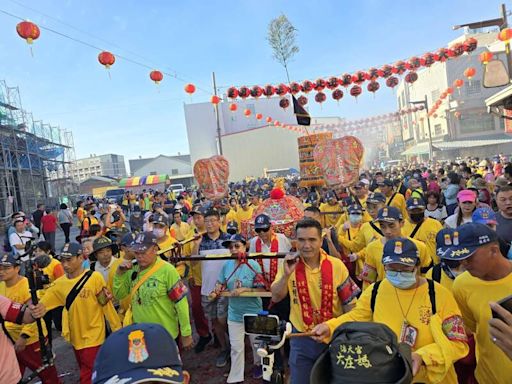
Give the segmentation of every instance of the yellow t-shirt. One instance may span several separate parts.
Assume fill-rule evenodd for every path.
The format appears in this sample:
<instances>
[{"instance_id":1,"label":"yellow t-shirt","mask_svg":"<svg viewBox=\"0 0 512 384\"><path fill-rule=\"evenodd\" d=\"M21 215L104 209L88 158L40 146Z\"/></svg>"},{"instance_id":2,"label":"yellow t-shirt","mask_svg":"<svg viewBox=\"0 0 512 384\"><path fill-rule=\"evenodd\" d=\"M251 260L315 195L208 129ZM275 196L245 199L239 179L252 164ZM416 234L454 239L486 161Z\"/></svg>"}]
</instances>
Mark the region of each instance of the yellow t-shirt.
<instances>
[{"instance_id":1,"label":"yellow t-shirt","mask_svg":"<svg viewBox=\"0 0 512 384\"><path fill-rule=\"evenodd\" d=\"M363 279L363 290L369 287L368 286L376 281L384 280L385 276L384 266L382 263L382 259L383 255L385 238L381 238L370 243L366 248L366 257L363 271L361 275ZM431 263L431 259L428 254L426 246L420 241L409 238L411 240L415 243L419 251L420 267L428 267Z\"/></svg>"},{"instance_id":2,"label":"yellow t-shirt","mask_svg":"<svg viewBox=\"0 0 512 384\"><path fill-rule=\"evenodd\" d=\"M343 242L347 243L356 238L361 230L362 226L358 227L351 227L346 231L342 230L339 232L338 239L339 242L342 246L344 253L347 255L351 253L358 253L358 258L356 262L356 276L361 274L365 256L365 252L361 250L361 251L357 252L353 252L352 249L344 246Z\"/></svg>"},{"instance_id":3,"label":"yellow t-shirt","mask_svg":"<svg viewBox=\"0 0 512 384\"><path fill-rule=\"evenodd\" d=\"M401 213L404 219L404 221L407 217L406 201L403 195L397 192L393 192L393 193L390 197L386 197L386 205L389 206L395 207L400 210ZM391 196L392 198L394 194L394 197L390 204L388 204L391 199Z\"/></svg>"},{"instance_id":4,"label":"yellow t-shirt","mask_svg":"<svg viewBox=\"0 0 512 384\"><path fill-rule=\"evenodd\" d=\"M453 280L446 274L442 268L441 267L441 272L440 276L441 276L439 284L443 286L451 292L453 291L453 284L454 280ZM426 279L432 279L433 267L429 269L425 275Z\"/></svg>"},{"instance_id":5,"label":"yellow t-shirt","mask_svg":"<svg viewBox=\"0 0 512 384\"><path fill-rule=\"evenodd\" d=\"M77 208L77 213L76 213L79 225L82 222L85 216L85 209L81 207Z\"/></svg>"},{"instance_id":6,"label":"yellow t-shirt","mask_svg":"<svg viewBox=\"0 0 512 384\"><path fill-rule=\"evenodd\" d=\"M319 208L322 213L323 222L322 223L324 227L328 227L335 226L339 220L340 216L344 216L344 212L338 203L333 205L327 203L322 203Z\"/></svg>"},{"instance_id":7,"label":"yellow t-shirt","mask_svg":"<svg viewBox=\"0 0 512 384\"><path fill-rule=\"evenodd\" d=\"M485 281L472 276L469 272L464 272L455 279L453 286L453 293L461 310L465 325L475 334L477 367L474 375L479 383L507 384L511 382L512 374L512 361L507 357L505 353L494 344L489 333L489 326L488 321L492 318L491 310L489 306L490 301L498 301L508 296L512 293L512 273L499 280L493 281Z\"/></svg>"},{"instance_id":8,"label":"yellow t-shirt","mask_svg":"<svg viewBox=\"0 0 512 384\"><path fill-rule=\"evenodd\" d=\"M356 297L347 297L343 303L338 294L338 290L348 284L354 284L350 278L348 271L344 264L338 259L328 255L321 250L320 265L325 258L332 262L333 272L333 317L339 316L343 313L342 305L349 305ZM299 298L297 288L297 283L294 271L289 277L287 286L290 297L290 321L295 328L301 332L307 331L308 327L304 324L302 316L302 309ZM312 269L305 263L305 269L307 284L312 306L314 311L318 311L321 306L321 290L322 286L321 277L321 271L320 267ZM280 264L274 283L280 280L284 273L283 264Z\"/></svg>"},{"instance_id":9,"label":"yellow t-shirt","mask_svg":"<svg viewBox=\"0 0 512 384\"><path fill-rule=\"evenodd\" d=\"M372 321L385 324L394 331L399 339L406 310L410 307L405 317L410 325L417 329L417 336L413 351L421 355L424 362L434 370L438 371L444 363L444 356L449 354L451 358L456 360L465 357L469 351L460 311L452 294L445 288L435 282L435 290L437 314L441 320L443 332L448 338L449 348L443 348L435 343L430 324L432 313L432 308L428 290L428 284L424 283L416 289L403 290L396 289L385 278L380 284L376 298L374 312L371 311L371 300L373 285L363 292L358 300L354 309L343 315L327 322L332 335L333 331L342 324L349 321L366 322ZM452 364L444 378L440 377L438 383L457 384L457 377ZM423 366L414 378L413 383L432 383L427 376L427 369Z\"/></svg>"},{"instance_id":10,"label":"yellow t-shirt","mask_svg":"<svg viewBox=\"0 0 512 384\"><path fill-rule=\"evenodd\" d=\"M85 218L84 219L82 222L82 229L86 231L88 231L90 227L90 225L99 224L98 219L94 216L89 216Z\"/></svg>"},{"instance_id":11,"label":"yellow t-shirt","mask_svg":"<svg viewBox=\"0 0 512 384\"><path fill-rule=\"evenodd\" d=\"M106 328L105 323L105 316L113 332L121 328L119 319L113 305L110 301L103 307L98 301L97 296L106 285L102 275L97 272L93 272L91 276L75 299L68 312L64 308L63 317L63 336L69 340L74 349L78 350L103 344L105 337ZM66 276L57 279L53 285L47 289L45 294L41 299L41 303L49 310L61 306L65 306L66 298L74 286L86 271L85 271L77 277L71 279ZM64 335L64 324L66 321L69 327L69 335Z\"/></svg>"},{"instance_id":12,"label":"yellow t-shirt","mask_svg":"<svg viewBox=\"0 0 512 384\"><path fill-rule=\"evenodd\" d=\"M249 206L247 211L242 208L238 209L236 215L236 219L238 223L239 227L239 231L241 229L241 225L242 221L247 221L251 219L253 214L253 208L250 206Z\"/></svg>"},{"instance_id":13,"label":"yellow t-shirt","mask_svg":"<svg viewBox=\"0 0 512 384\"><path fill-rule=\"evenodd\" d=\"M177 240L168 233L164 240L158 240L158 245L161 251L162 250L169 249L173 244L177 243ZM184 262L178 262L175 266L175 267L179 274L181 278L186 278L188 274L188 267L186 263ZM164 253L163 252L163 256L168 259L172 256L172 251L168 251Z\"/></svg>"},{"instance_id":14,"label":"yellow t-shirt","mask_svg":"<svg viewBox=\"0 0 512 384\"><path fill-rule=\"evenodd\" d=\"M6 286L5 282L0 282L0 295L4 296L17 303L27 303L31 298L29 289L28 278L22 277L14 286L10 287ZM27 345L35 343L39 341L38 335L37 324L35 323L20 325L6 321L5 324L6 329L12 339L15 341L19 338L21 333L31 336L27 340ZM42 322L43 332L46 337L47 332L44 321Z\"/></svg>"},{"instance_id":15,"label":"yellow t-shirt","mask_svg":"<svg viewBox=\"0 0 512 384\"><path fill-rule=\"evenodd\" d=\"M51 283L52 283L58 278L64 275L64 270L60 262L56 259L55 259L51 256L49 256L51 260L50 264L47 267L43 268L42 272L47 275L48 275L49 278Z\"/></svg>"},{"instance_id":16,"label":"yellow t-shirt","mask_svg":"<svg viewBox=\"0 0 512 384\"><path fill-rule=\"evenodd\" d=\"M343 230L338 231L339 235L338 239L341 245L347 249L349 249L353 252L358 252L362 250L369 244L373 241L382 238L382 235L378 232L372 227L370 222L366 222L361 225L357 234L350 241L347 237L343 236ZM379 222L373 224L380 229Z\"/></svg>"},{"instance_id":17,"label":"yellow t-shirt","mask_svg":"<svg viewBox=\"0 0 512 384\"><path fill-rule=\"evenodd\" d=\"M436 253L436 235L443 227L440 222L434 219L430 218L425 218L422 224L419 228L414 237L414 239L418 240L422 242L426 245L428 253L431 258L435 264L439 263L440 261ZM404 228L403 226L402 230L402 234L405 236L410 237L416 225L408 220L405 220Z\"/></svg>"},{"instance_id":18,"label":"yellow t-shirt","mask_svg":"<svg viewBox=\"0 0 512 384\"><path fill-rule=\"evenodd\" d=\"M173 229L176 236L176 240L181 241L185 240L187 238L186 236L190 230L190 226L186 222L182 222L179 226L175 223L171 224L171 229Z\"/></svg>"},{"instance_id":19,"label":"yellow t-shirt","mask_svg":"<svg viewBox=\"0 0 512 384\"><path fill-rule=\"evenodd\" d=\"M232 208L231 208L226 215L226 223L232 221L238 221L237 218L237 210L235 210Z\"/></svg>"}]
</instances>

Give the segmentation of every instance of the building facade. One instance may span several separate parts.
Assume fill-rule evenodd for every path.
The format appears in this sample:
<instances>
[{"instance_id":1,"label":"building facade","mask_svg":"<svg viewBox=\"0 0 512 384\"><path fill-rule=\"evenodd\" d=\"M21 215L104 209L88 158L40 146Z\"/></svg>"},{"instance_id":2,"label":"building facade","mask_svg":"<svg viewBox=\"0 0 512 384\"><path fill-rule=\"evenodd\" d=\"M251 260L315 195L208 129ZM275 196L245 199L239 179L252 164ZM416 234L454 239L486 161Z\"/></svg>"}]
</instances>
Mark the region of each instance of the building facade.
<instances>
[{"instance_id":1,"label":"building facade","mask_svg":"<svg viewBox=\"0 0 512 384\"><path fill-rule=\"evenodd\" d=\"M402 80L396 91L398 111L409 111L418 105L410 102L427 100L430 110L448 86L453 88L453 93L444 99L436 114L429 119L425 109L401 114L401 122L402 138L405 146L403 154L410 156L428 156L429 138L428 118L430 122L430 129L435 157L439 159L452 159L458 156L489 156L501 150L512 150L510 140L504 133L504 124L502 119L487 112L485 100L502 88L483 88L485 68L479 61L479 54L496 41L496 32L490 33L466 34L448 44L449 47L470 37L478 39L478 48L470 54L465 54L455 59L435 63L429 68L418 70L418 80L411 85ZM469 67L476 68L476 75L470 79L464 77L464 71ZM458 89L453 84L456 79L463 79L464 85ZM494 52L495 57L506 61L504 52Z\"/></svg>"},{"instance_id":2,"label":"building facade","mask_svg":"<svg viewBox=\"0 0 512 384\"><path fill-rule=\"evenodd\" d=\"M119 179L127 176L127 174L124 160L124 156L115 154L106 154L97 156L93 155L87 158L78 159L71 165L71 171L73 179L77 182L81 182L93 176L106 176Z\"/></svg>"},{"instance_id":3,"label":"building facade","mask_svg":"<svg viewBox=\"0 0 512 384\"><path fill-rule=\"evenodd\" d=\"M192 174L192 168L190 155L179 155L174 156L160 155L153 158L146 158L130 159L129 162L130 172L131 176L138 176L140 177L149 175L168 174L169 176L188 175Z\"/></svg>"}]
</instances>

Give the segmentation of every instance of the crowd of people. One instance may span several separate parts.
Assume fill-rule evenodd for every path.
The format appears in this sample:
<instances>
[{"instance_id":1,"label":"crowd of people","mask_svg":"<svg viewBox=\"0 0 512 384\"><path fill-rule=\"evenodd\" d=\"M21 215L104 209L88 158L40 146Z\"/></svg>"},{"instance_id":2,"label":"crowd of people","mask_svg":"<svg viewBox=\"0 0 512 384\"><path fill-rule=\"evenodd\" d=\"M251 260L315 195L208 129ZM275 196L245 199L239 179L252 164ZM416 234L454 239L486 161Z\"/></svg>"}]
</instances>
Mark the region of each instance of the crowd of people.
<instances>
[{"instance_id":1,"label":"crowd of people","mask_svg":"<svg viewBox=\"0 0 512 384\"><path fill-rule=\"evenodd\" d=\"M64 204L50 209L41 204L30 216L22 212L13 213L0 262L0 312L4 331L0 336L0 383L17 384L27 367L33 371L41 367L40 342L46 337L50 344L55 328L72 345L80 371L80 383L185 382L190 379L179 356L191 348L199 356L210 343L220 348L213 365L220 368L230 365L227 383L244 383L246 346L243 315L267 311L291 323L294 336L276 356L276 366L294 384L308 384L314 364L338 338L339 329L350 322L385 324L411 351L411 383L510 383L512 376L512 298L502 301L512 295L512 166L502 154L491 159L467 159L463 161L361 171L358 183L344 190L301 186L300 180L289 178L284 183L285 194L299 199L304 208L303 217L296 222L292 237L283 235L269 213L256 213L278 183L270 179L251 179L229 184L229 195L218 201L210 201L195 188L176 196L170 191L145 190L138 194L127 192L119 202L100 201L90 198L79 201L73 211ZM360 377L372 377L372 355L358 344L357 360L336 350L331 358L332 375L339 377L351 369L365 368ZM30 303L30 290L23 262L30 256L43 276L37 305ZM61 383L54 365L37 372L43 383ZM262 365L251 335L253 379L262 379ZM286 254L285 258L247 258L245 252ZM65 235L65 246L56 250L55 234L59 227ZM70 228L77 224L80 235L71 239ZM214 255L231 254L230 260L215 260ZM34 321L42 317L42 339ZM211 256L211 260L195 261L193 255Z\"/></svg>"}]
</instances>

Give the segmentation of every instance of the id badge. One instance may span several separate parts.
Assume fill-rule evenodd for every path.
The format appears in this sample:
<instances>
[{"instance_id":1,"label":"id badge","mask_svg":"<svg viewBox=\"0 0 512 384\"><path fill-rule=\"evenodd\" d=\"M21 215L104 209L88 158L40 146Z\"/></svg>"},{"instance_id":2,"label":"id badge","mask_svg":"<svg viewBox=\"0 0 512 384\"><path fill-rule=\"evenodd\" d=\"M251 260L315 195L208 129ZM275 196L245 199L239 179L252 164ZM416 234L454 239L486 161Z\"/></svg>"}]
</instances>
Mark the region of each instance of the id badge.
<instances>
[{"instance_id":1,"label":"id badge","mask_svg":"<svg viewBox=\"0 0 512 384\"><path fill-rule=\"evenodd\" d=\"M400 338L400 342L407 343L410 347L414 347L415 344L417 339L418 331L415 327L409 324L405 321L404 321L401 328Z\"/></svg>"}]
</instances>

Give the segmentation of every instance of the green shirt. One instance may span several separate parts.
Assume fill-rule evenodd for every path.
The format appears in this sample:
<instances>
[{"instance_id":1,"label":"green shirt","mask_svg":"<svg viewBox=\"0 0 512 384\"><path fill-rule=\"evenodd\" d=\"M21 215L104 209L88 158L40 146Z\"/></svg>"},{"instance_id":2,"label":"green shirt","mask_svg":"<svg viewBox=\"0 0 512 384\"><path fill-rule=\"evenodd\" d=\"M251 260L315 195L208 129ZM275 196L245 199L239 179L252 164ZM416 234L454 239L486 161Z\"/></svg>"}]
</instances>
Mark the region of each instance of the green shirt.
<instances>
[{"instance_id":1,"label":"green shirt","mask_svg":"<svg viewBox=\"0 0 512 384\"><path fill-rule=\"evenodd\" d=\"M183 336L188 336L192 334L189 316L189 307L187 298L185 293L180 299L174 301L169 298L169 292L183 284L177 271L171 264L166 263L150 276L138 289L133 296L131 300L133 319L133 323L157 323L166 328L173 338L177 337L179 333ZM144 275L151 269L153 265L149 266L144 270L140 272L138 264L133 269L126 272L121 275L116 274L113 282L113 292L115 297L120 300L130 294L131 290ZM136 277L132 280L133 273L137 273Z\"/></svg>"}]
</instances>

